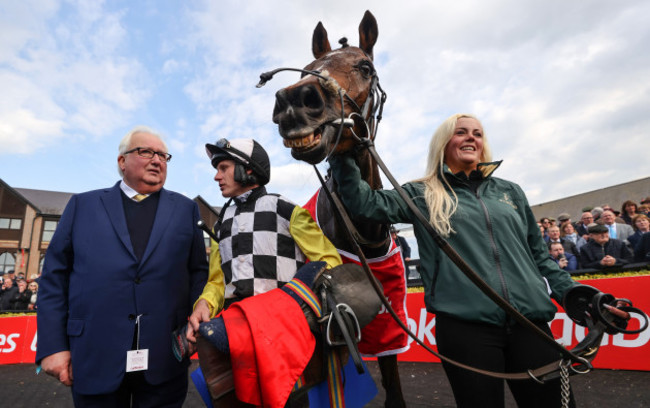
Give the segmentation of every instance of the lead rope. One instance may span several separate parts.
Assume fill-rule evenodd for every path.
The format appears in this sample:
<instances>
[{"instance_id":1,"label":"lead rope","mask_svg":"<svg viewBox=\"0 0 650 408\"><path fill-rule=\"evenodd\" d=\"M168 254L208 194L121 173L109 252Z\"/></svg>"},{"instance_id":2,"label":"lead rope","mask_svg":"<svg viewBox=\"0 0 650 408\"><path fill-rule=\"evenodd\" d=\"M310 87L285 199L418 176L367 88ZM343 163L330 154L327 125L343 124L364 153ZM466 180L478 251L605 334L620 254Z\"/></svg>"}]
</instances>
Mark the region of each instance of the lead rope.
<instances>
[{"instance_id":1,"label":"lead rope","mask_svg":"<svg viewBox=\"0 0 650 408\"><path fill-rule=\"evenodd\" d=\"M570 360L562 360L560 363L561 390L561 398L562 408L569 408L571 390L570 389L570 377L568 368L571 363Z\"/></svg>"},{"instance_id":2,"label":"lead rope","mask_svg":"<svg viewBox=\"0 0 650 408\"><path fill-rule=\"evenodd\" d=\"M347 213L342 206L342 203L334 201L332 197L333 195L328 188L322 176L315 165L313 165L315 172L321 182L322 188L328 199L333 205L334 214L341 222L345 226L344 230L348 235L350 242L353 246L355 252L359 258L361 265L373 288L379 297L387 311L404 332L406 332L414 341L428 352L442 360L469 371L488 376L505 380L527 380L531 379L543 385L542 377L558 371L558 360L544 366L519 373L503 373L490 371L476 368L452 359L435 351L430 347L407 327L400 319L383 293L383 289L375 278L371 271L367 261L358 243L354 239L351 232L350 227L352 223ZM591 368L589 361L585 360L590 370Z\"/></svg>"},{"instance_id":3,"label":"lead rope","mask_svg":"<svg viewBox=\"0 0 650 408\"><path fill-rule=\"evenodd\" d=\"M378 108L379 112L371 134L366 121L367 134L372 138L365 138L365 142L353 132L354 136L367 148L382 170L425 228L431 232L435 242L445 253L465 274L472 281L499 306L521 323L552 343L566 357L571 361L582 364L587 368L587 372L593 368L589 360L574 354L554 341L552 337L547 335L531 323L483 282L476 274L449 245L446 241L437 234L419 211L406 195L397 182L392 176L377 154L372 141L376 135L378 123L381 119L386 95L377 80L373 81L378 87L380 96L378 106L372 107L374 113ZM421 346L431 353L439 358L457 366L492 377L506 379L531 379L540 382L538 376L547 374L553 370L557 370L557 361L534 370L528 370L527 373L511 374L491 372L474 368L458 362L441 355L430 348L406 327L396 314L383 294L383 289L374 281L372 273L358 243L355 239L348 226L352 224L346 213L334 205L335 213L344 225L351 241L361 261L361 265L387 310L402 329ZM352 103L356 104L340 87L333 78L328 75L324 75L319 72L293 68L279 68L272 71L261 74L257 88L264 86L276 73L287 70L316 76L321 80L332 84L338 91L338 95L343 106L344 95ZM334 203L332 196L316 166L313 165L330 202ZM340 135L344 126L350 126L344 115L344 110L342 105L342 115L338 122Z\"/></svg>"}]
</instances>

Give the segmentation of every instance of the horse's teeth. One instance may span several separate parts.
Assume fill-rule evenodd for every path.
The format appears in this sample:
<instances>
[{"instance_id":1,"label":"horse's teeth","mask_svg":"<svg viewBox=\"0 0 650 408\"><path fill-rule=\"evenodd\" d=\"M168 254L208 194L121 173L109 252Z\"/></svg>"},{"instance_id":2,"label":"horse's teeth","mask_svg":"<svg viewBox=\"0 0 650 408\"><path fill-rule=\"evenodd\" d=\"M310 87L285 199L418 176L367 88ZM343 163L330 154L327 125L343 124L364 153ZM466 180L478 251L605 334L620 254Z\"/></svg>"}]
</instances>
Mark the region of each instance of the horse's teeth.
<instances>
[{"instance_id":1,"label":"horse's teeth","mask_svg":"<svg viewBox=\"0 0 650 408\"><path fill-rule=\"evenodd\" d=\"M284 139L283 142L284 146L289 148L293 148L306 147L313 143L314 138L314 134L313 133L309 135L302 138L290 140Z\"/></svg>"}]
</instances>

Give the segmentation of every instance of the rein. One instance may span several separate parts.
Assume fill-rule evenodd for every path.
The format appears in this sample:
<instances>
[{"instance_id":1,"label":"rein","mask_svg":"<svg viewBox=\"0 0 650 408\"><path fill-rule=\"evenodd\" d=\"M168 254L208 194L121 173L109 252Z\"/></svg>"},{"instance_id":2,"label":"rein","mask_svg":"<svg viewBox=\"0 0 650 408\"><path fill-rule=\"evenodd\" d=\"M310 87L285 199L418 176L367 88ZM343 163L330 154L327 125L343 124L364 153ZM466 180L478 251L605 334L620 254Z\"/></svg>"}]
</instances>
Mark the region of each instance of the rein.
<instances>
[{"instance_id":1,"label":"rein","mask_svg":"<svg viewBox=\"0 0 650 408\"><path fill-rule=\"evenodd\" d=\"M318 77L321 85L328 84L325 89L336 90L341 101L341 117L332 123L339 126L335 144L327 156L326 161L335 150L339 142L344 127L348 127L361 146L366 148L401 197L416 217L417 221L428 231L436 244L463 273L488 297L519 323L531 330L559 352L564 358L541 367L518 373L503 373L480 369L459 362L440 354L432 349L421 340L401 321L383 293L383 288L376 282L357 238L360 236L340 200L327 186L316 165L313 166L328 200L332 203L336 216L344 226L349 239L359 258L363 269L386 309L401 328L416 342L430 353L442 360L470 371L496 378L508 380L523 380L532 379L539 382L559 376L558 372L570 368L574 374L585 374L593 369L591 362L598 352L604 329L598 325L589 325L589 329L594 332L592 336L588 336L574 348L580 355L568 350L532 323L486 283L435 230L392 175L376 152L373 142L383 110L386 94L380 86L375 70L373 73L371 93L361 109L338 84L336 80L325 73L295 68L279 68L260 75L260 81L256 87L262 87L277 73L283 71L294 71ZM360 137L351 129L355 124L355 119L362 119L368 137ZM344 110L344 96L358 109L346 118ZM369 119L364 115L370 112Z\"/></svg>"},{"instance_id":2,"label":"rein","mask_svg":"<svg viewBox=\"0 0 650 408\"><path fill-rule=\"evenodd\" d=\"M383 293L383 289L374 278L364 254L358 243L352 237L350 230L353 224L346 211L338 199L334 199L335 193L330 191L316 166L314 165L315 171L322 185L322 189L330 201L334 204L335 214L345 227L346 232L353 245L362 267L385 308L400 327L404 331L417 343L430 353L442 360L459 367L487 376L508 380L526 380L532 378L539 382L540 378L544 378L548 375L560 369L560 362L555 362L526 372L516 373L503 373L480 369L465 364L452 359L441 354L432 349L421 340L404 324L396 313ZM590 371L592 367L589 361L579 356L574 356L579 363L587 367L585 373ZM553 342L568 352L567 350L553 340ZM544 336L548 337L545 333L541 332ZM530 323L535 329L540 330Z\"/></svg>"}]
</instances>

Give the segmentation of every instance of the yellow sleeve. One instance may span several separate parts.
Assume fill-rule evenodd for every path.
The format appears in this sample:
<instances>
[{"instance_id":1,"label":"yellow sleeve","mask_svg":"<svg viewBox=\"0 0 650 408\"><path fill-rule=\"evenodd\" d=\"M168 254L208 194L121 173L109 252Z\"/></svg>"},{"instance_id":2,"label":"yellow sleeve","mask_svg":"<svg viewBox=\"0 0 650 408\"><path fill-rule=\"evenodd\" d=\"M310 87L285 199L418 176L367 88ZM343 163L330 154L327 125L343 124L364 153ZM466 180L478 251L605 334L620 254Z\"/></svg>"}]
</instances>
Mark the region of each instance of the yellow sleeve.
<instances>
[{"instance_id":1,"label":"yellow sleeve","mask_svg":"<svg viewBox=\"0 0 650 408\"><path fill-rule=\"evenodd\" d=\"M305 255L311 261L325 261L330 269L342 263L340 256L331 241L327 238L306 209L296 206L292 214L290 222L290 232L296 243Z\"/></svg>"},{"instance_id":2,"label":"yellow sleeve","mask_svg":"<svg viewBox=\"0 0 650 408\"><path fill-rule=\"evenodd\" d=\"M206 300L210 307L211 317L213 317L222 310L224 304L225 292L224 274L221 268L221 260L218 243L211 239L211 248L209 262L209 273L208 280L198 300L202 299Z\"/></svg>"}]
</instances>

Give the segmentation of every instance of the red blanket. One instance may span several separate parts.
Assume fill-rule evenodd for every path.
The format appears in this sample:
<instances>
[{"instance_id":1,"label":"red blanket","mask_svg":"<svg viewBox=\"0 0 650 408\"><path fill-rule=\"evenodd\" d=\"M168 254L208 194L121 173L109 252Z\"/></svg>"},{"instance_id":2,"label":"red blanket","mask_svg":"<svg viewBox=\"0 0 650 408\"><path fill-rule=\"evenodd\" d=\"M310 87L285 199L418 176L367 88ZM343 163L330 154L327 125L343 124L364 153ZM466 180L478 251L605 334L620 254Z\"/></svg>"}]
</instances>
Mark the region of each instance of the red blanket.
<instances>
[{"instance_id":1,"label":"red blanket","mask_svg":"<svg viewBox=\"0 0 650 408\"><path fill-rule=\"evenodd\" d=\"M396 244L392 242L389 251L383 256L366 260L374 276L381 282L384 292L392 307L402 322L408 326L406 304L406 278L405 269L401 255ZM362 329L362 338L358 346L360 352L366 356L378 356L400 354L409 349L408 336L394 320L388 311L383 306L376 318ZM319 189L316 193L303 207L309 211L316 222L320 225L317 215L318 196L323 189ZM342 259L343 263L354 263L361 264L357 255L338 249Z\"/></svg>"},{"instance_id":2,"label":"red blanket","mask_svg":"<svg viewBox=\"0 0 650 408\"><path fill-rule=\"evenodd\" d=\"M293 387L304 370L312 355L315 347L315 340L310 330L301 308L289 295L278 288L266 293L245 299L232 305L222 314L228 335L236 394L239 400L253 405L267 407L284 407Z\"/></svg>"}]
</instances>

